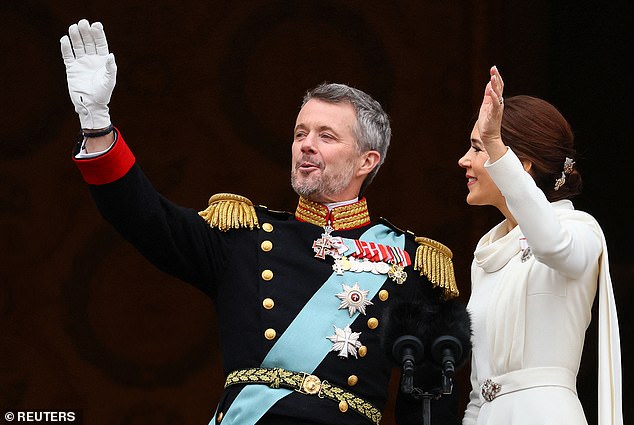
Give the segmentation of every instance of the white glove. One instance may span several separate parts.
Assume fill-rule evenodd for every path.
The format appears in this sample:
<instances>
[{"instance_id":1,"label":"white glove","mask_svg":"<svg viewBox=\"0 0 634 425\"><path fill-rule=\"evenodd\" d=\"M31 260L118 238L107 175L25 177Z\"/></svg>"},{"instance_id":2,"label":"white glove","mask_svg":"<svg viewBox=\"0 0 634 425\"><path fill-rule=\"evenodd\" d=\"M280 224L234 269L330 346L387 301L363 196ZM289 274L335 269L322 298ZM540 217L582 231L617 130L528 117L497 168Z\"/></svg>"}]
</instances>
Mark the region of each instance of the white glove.
<instances>
[{"instance_id":1,"label":"white glove","mask_svg":"<svg viewBox=\"0 0 634 425\"><path fill-rule=\"evenodd\" d=\"M95 22L91 26L87 20L83 19L77 23L70 26L68 36L63 36L60 40L62 57L66 68L68 87L71 99L79 116L82 129L102 129L108 127L111 123L108 106L116 81L116 66L114 54L109 53L103 26L100 22Z\"/></svg>"}]
</instances>

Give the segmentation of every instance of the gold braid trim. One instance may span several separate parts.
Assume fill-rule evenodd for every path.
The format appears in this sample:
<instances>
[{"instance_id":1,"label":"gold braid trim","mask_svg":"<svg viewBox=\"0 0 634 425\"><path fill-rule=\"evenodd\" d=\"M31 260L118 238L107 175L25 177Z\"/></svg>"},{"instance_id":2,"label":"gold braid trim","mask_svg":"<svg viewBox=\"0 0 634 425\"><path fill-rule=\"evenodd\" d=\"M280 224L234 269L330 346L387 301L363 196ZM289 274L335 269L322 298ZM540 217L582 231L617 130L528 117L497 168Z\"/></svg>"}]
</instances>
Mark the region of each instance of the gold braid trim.
<instances>
[{"instance_id":1,"label":"gold braid trim","mask_svg":"<svg viewBox=\"0 0 634 425\"><path fill-rule=\"evenodd\" d=\"M332 211L332 216L333 228L336 230L344 230L361 226L370 222L370 218L367 205L365 198L363 198L356 203L334 208Z\"/></svg>"},{"instance_id":2,"label":"gold braid trim","mask_svg":"<svg viewBox=\"0 0 634 425\"><path fill-rule=\"evenodd\" d=\"M352 393L309 374L290 371L279 368L253 368L247 369L237 370L229 374L225 383L225 388L231 385L240 384L264 384L274 389L283 388L291 389L309 396L314 395L321 398L325 397L339 403L341 410L342 403L349 408L365 417L375 424L379 425L382 416L381 411L369 403Z\"/></svg>"},{"instance_id":3,"label":"gold braid trim","mask_svg":"<svg viewBox=\"0 0 634 425\"><path fill-rule=\"evenodd\" d=\"M213 195L209 200L208 207L204 210L197 213L209 223L210 227L217 228L222 231L226 231L230 229L246 228L247 227L251 230L259 227L258 219L255 210L251 201L245 197L238 195L227 193L221 193Z\"/></svg>"},{"instance_id":4,"label":"gold braid trim","mask_svg":"<svg viewBox=\"0 0 634 425\"><path fill-rule=\"evenodd\" d=\"M306 199L301 196L295 214L297 218L303 221L323 227L327 224L328 208L318 203Z\"/></svg>"},{"instance_id":5,"label":"gold braid trim","mask_svg":"<svg viewBox=\"0 0 634 425\"><path fill-rule=\"evenodd\" d=\"M370 223L370 218L366 201L365 197L351 204L336 207L329 211L327 207L321 204L300 197L298 205L295 214L296 218L302 221L317 225L322 227L328 224L329 217L333 230L346 230L358 227Z\"/></svg>"},{"instance_id":6,"label":"gold braid trim","mask_svg":"<svg viewBox=\"0 0 634 425\"><path fill-rule=\"evenodd\" d=\"M421 275L425 275L432 283L434 287L439 286L443 289L444 296L447 300L458 296L459 292L455 278L454 270L452 260L453 255L450 249L446 246L434 240L424 237L416 237L415 240L419 245L416 252L414 269L419 270Z\"/></svg>"}]
</instances>

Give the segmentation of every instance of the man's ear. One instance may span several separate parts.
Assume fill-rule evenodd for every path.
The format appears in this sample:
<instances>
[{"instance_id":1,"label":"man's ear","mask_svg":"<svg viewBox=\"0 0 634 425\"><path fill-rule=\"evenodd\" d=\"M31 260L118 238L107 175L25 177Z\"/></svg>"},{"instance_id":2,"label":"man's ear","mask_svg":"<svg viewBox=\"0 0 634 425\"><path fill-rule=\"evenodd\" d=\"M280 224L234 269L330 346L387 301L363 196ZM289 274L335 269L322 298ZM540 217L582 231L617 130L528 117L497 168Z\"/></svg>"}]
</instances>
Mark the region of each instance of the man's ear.
<instances>
[{"instance_id":1,"label":"man's ear","mask_svg":"<svg viewBox=\"0 0 634 425\"><path fill-rule=\"evenodd\" d=\"M380 153L374 150L370 150L363 153L360 157L360 166L357 175L360 176L367 175L379 165L381 157Z\"/></svg>"}]
</instances>

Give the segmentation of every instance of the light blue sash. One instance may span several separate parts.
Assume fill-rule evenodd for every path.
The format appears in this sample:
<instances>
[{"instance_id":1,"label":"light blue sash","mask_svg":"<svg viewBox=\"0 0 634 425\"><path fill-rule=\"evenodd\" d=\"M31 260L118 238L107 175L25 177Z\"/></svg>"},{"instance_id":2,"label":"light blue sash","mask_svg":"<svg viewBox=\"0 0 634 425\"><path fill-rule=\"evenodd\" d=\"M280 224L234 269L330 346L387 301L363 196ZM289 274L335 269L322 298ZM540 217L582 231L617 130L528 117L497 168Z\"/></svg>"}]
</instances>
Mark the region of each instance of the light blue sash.
<instances>
[{"instance_id":1,"label":"light blue sash","mask_svg":"<svg viewBox=\"0 0 634 425\"><path fill-rule=\"evenodd\" d=\"M338 310L341 300L335 295L343 291L343 284L350 286L357 282L363 290L369 290L368 299L372 299L382 286L387 277L367 272L365 273L346 273L339 275L333 273L308 302L271 349L263 361L261 367L270 368L276 367L298 372L312 373L323 360L332 347L332 342L327 337L335 334L335 326L342 330L356 319L358 312L350 317L347 309ZM258 383L245 386L222 418L222 425L253 425L279 400L292 392L292 390L282 388L274 389ZM361 240L404 248L404 235L399 236L385 225L376 225L369 229L361 236ZM216 424L215 415L209 425ZM359 339L363 342L363 332Z\"/></svg>"}]
</instances>

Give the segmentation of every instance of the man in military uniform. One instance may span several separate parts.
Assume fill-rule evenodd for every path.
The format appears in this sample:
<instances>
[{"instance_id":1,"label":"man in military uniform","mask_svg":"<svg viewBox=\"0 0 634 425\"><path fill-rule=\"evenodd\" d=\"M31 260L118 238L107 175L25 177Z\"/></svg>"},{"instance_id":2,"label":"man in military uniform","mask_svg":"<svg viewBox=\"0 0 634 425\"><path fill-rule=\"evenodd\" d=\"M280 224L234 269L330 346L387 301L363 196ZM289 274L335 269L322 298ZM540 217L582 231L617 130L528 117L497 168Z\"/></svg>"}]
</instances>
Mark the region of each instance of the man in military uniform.
<instances>
[{"instance_id":1,"label":"man in military uniform","mask_svg":"<svg viewBox=\"0 0 634 425\"><path fill-rule=\"evenodd\" d=\"M272 211L238 195L220 193L212 196L204 212L178 207L158 193L143 174L120 131L112 126L107 105L115 85L116 65L108 48L102 24L83 20L69 28L69 35L60 39L71 98L80 117L83 136L76 146L74 158L102 215L145 256L160 269L193 285L214 299L219 322L226 379L225 390L210 424L379 424L387 396L389 376L394 365L381 342L382 328L389 305L419 299L442 310L457 296L450 251L438 242L404 233L384 221L371 221L365 198L359 197L384 160L391 136L389 121L379 104L364 93L344 85L326 83L307 93L296 121L292 151L291 182L300 199L295 213ZM454 399L444 398L431 403L433 423L451 423L457 407ZM401 423L422 423L419 401L399 397Z\"/></svg>"}]
</instances>

